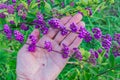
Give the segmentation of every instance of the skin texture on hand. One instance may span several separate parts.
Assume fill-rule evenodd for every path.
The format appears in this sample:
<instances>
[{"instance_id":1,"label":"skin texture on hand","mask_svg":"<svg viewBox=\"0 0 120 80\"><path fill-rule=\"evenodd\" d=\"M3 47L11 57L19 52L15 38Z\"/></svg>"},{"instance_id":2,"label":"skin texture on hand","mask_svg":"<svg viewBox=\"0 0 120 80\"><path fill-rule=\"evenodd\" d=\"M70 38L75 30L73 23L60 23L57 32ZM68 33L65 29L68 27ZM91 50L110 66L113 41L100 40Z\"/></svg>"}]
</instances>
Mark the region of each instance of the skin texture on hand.
<instances>
[{"instance_id":1,"label":"skin texture on hand","mask_svg":"<svg viewBox=\"0 0 120 80\"><path fill-rule=\"evenodd\" d=\"M66 64L69 59L69 58L66 59L62 58L62 55L56 52L47 52L47 50L40 48L37 47L35 52L33 53L28 51L28 45L25 44L19 51L18 53L17 60L17 70L16 68L17 76L17 80L55 80L61 71L62 71ZM53 49L54 50L61 52L62 48L62 46L61 44L63 43L67 45L68 45L71 50L71 56L72 54L72 48L77 47L78 47L82 40L77 37L79 35L71 32L70 31L67 35L63 36L61 34L57 29L54 29L50 28L48 32L49 33L45 35L41 38L39 38L40 33L39 30L35 29L31 34L37 37L38 40L37 45L38 46L44 46L44 42L46 41L50 41L52 43ZM84 22L81 21L82 17L82 15L78 13L79 14L77 14L73 16L68 16L64 17L60 20L61 24L64 24L67 29L69 29L69 25L73 22L77 24L80 28L80 26L85 26ZM30 41L28 38L27 43L30 43Z\"/></svg>"}]
</instances>

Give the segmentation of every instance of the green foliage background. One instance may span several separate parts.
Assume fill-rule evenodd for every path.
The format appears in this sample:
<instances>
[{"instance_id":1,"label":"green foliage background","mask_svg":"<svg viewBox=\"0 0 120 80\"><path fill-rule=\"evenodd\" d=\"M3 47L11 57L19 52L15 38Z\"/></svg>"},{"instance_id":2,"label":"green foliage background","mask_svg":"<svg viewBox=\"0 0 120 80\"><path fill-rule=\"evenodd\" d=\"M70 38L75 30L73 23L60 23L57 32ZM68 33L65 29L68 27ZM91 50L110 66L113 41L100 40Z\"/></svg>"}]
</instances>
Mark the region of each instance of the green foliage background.
<instances>
[{"instance_id":1,"label":"green foliage background","mask_svg":"<svg viewBox=\"0 0 120 80\"><path fill-rule=\"evenodd\" d=\"M27 21L25 22L29 22L32 21L35 17L36 12L39 10L44 14L46 20L47 20L53 16L59 17L60 18L62 16L58 16L54 15L57 13L52 13L51 11L52 9L56 9L58 13L59 13L63 16L64 15L70 15L70 14L74 15L79 10L84 13L83 21L86 23L86 27L90 32L93 27L98 27L102 29L103 34L111 34L113 37L114 33L120 33L120 0L78 0L74 0L75 3L76 3L74 7L72 7L69 5L73 0L55 0L55 4L53 4L48 0L48 2L44 3L42 0L40 8L36 8L38 4L34 4L36 0L32 0L32 4L30 5L30 9L27 5L25 1L27 0L21 0L17 2L18 5L20 1L22 4L23 2L24 6L28 9L29 8L29 11L27 15ZM70 60L66 67L64 69L58 77L57 80L119 80L120 78L120 57L114 58L114 57L111 52L109 55L111 56L107 59L106 60L103 56L104 52L103 54L99 56L98 61L97 59L98 64L95 66L92 65L87 62L83 61L80 62L72 58ZM23 46L14 40L10 41L6 40L5 36L1 33L0 34L0 80L16 80L16 72L15 74L16 68L16 58L18 50ZM93 40L92 43L85 43L84 40L80 47L79 47L85 57L89 56L88 50L91 48L98 49L100 46L98 42ZM0 19L0 30L3 29L3 25L4 23L9 21L10 17L11 18L15 20L16 26L14 26L19 28L19 22L22 22L20 18L17 14L10 16L6 19L4 21ZM91 7L93 11L93 15L91 16L89 16L87 11L84 9L88 6ZM32 30L33 30L32 25L30 29L30 30L25 33L26 32L20 31L26 35L25 37L26 39ZM65 1L65 8L61 7L61 2ZM7 1L8 0L2 0L0 3ZM100 11L97 10L100 8ZM10 2L12 5L11 1Z\"/></svg>"}]
</instances>

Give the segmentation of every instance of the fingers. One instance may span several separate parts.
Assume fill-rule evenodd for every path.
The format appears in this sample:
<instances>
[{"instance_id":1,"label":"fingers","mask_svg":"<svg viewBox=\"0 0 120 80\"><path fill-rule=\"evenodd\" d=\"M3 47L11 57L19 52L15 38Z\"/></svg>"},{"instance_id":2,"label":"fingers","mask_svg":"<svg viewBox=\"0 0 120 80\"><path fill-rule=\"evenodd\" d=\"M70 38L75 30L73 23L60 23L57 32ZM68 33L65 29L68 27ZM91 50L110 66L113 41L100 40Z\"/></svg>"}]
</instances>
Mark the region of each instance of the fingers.
<instances>
[{"instance_id":1,"label":"fingers","mask_svg":"<svg viewBox=\"0 0 120 80\"><path fill-rule=\"evenodd\" d=\"M74 22L75 24L76 22L76 24L80 22L82 18L82 15L78 13L79 14L74 15L71 19L65 26L66 28L70 30L70 27L69 29L70 24Z\"/></svg>"},{"instance_id":2,"label":"fingers","mask_svg":"<svg viewBox=\"0 0 120 80\"><path fill-rule=\"evenodd\" d=\"M71 18L68 22L68 24L67 22L65 26L69 31L70 29L69 28L70 24L74 22L75 23L77 24L82 18L82 15L81 14L77 14ZM59 45L67 35L63 36L62 37L61 32L58 32L58 33L54 39ZM68 32L68 34L69 34L69 33Z\"/></svg>"},{"instance_id":3,"label":"fingers","mask_svg":"<svg viewBox=\"0 0 120 80\"><path fill-rule=\"evenodd\" d=\"M48 32L48 34L45 34L52 39L52 37L53 39L56 34L57 34L59 30L57 29L50 28ZM62 25L63 25L68 22L71 17L72 16L65 16L67 17L63 17L60 21Z\"/></svg>"},{"instance_id":4,"label":"fingers","mask_svg":"<svg viewBox=\"0 0 120 80\"><path fill-rule=\"evenodd\" d=\"M68 24L68 21L73 17L71 16L67 16L62 18L61 19L60 21L64 26L67 22Z\"/></svg>"},{"instance_id":5,"label":"fingers","mask_svg":"<svg viewBox=\"0 0 120 80\"><path fill-rule=\"evenodd\" d=\"M49 30L47 34L46 34L49 38L53 39L51 38L55 38L53 37L58 33L58 29L49 28Z\"/></svg>"},{"instance_id":6,"label":"fingers","mask_svg":"<svg viewBox=\"0 0 120 80\"><path fill-rule=\"evenodd\" d=\"M71 49L76 48L79 46L82 41L83 40L79 38L78 35L77 36L73 42L71 43L70 47ZM79 24L78 22L78 26L83 26L84 28L85 24L84 22L80 22Z\"/></svg>"},{"instance_id":7,"label":"fingers","mask_svg":"<svg viewBox=\"0 0 120 80\"><path fill-rule=\"evenodd\" d=\"M78 37L78 34L76 33L71 32L61 43L61 47L63 43L67 45L68 46L70 46L77 37L78 39L77 39L76 44L79 45L79 43L77 43L77 41L80 42L77 40L80 40ZM78 30L80 26L84 26L84 22L80 22L77 24L78 28Z\"/></svg>"}]
</instances>

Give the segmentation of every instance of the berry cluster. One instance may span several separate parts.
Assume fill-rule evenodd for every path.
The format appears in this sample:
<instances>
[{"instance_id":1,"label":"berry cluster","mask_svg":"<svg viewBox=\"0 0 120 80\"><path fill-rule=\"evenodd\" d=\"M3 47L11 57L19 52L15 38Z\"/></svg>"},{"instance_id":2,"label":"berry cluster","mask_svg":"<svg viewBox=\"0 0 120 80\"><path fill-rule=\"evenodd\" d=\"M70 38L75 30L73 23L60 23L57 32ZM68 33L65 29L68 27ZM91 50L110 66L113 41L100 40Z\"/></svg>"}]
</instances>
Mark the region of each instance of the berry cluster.
<instances>
[{"instance_id":1,"label":"berry cluster","mask_svg":"<svg viewBox=\"0 0 120 80\"><path fill-rule=\"evenodd\" d=\"M14 33L15 39L21 43L23 43L24 39L24 35L17 30L15 30Z\"/></svg>"},{"instance_id":2,"label":"berry cluster","mask_svg":"<svg viewBox=\"0 0 120 80\"><path fill-rule=\"evenodd\" d=\"M48 52L52 51L52 46L51 42L47 41L45 41L44 46L44 47Z\"/></svg>"},{"instance_id":3,"label":"berry cluster","mask_svg":"<svg viewBox=\"0 0 120 80\"><path fill-rule=\"evenodd\" d=\"M95 29L92 29L93 34L94 32L94 38L96 39L100 39L102 37L102 33L100 29L98 28L94 28Z\"/></svg>"},{"instance_id":4,"label":"berry cluster","mask_svg":"<svg viewBox=\"0 0 120 80\"><path fill-rule=\"evenodd\" d=\"M101 44L102 48L95 50L91 49L89 52L91 53L89 60L90 61L95 64L96 64L96 61L95 61L103 51L104 49L106 52L105 56L108 57L108 54L111 48L112 43L113 39L112 38L109 34L103 35L101 30L99 29L101 28L93 28L92 30L92 34L84 27L86 26L79 26L75 23L74 22L69 25L69 29L67 28L62 24L61 24L59 19L58 18L54 18L50 19L47 23L44 19L43 15L39 12L37 12L36 15L36 19L35 19L30 23L25 23L25 22L20 23L20 29L25 31L29 30L29 26L26 24L32 25L30 24L34 25L35 28L39 29L42 34L44 35L48 33L49 29L49 28L58 29L61 33L62 36L64 36L68 34L68 32L76 33L80 39L83 39L84 41L89 43L90 42L94 39L95 39L101 42ZM16 6L16 9L14 6L15 4L12 5L0 4L0 9L7 9L5 10L9 13L7 14L13 15L17 10L18 14L23 20L24 22L27 19L27 14L28 10L25 8L23 4L20 4ZM30 43L28 47L28 51L33 52L37 51L36 50L36 47L37 39L34 35L30 35L29 37ZM16 30L14 30L14 36L15 40L20 41L18 42L23 43L24 41L24 36L20 31ZM62 57L64 58L68 58L70 56L70 52L71 52L69 48L66 44L61 44L63 45L62 52ZM8 39L11 39L12 37L12 30L9 26L8 24L5 24L3 29L5 34ZM44 47L42 47L48 51L48 52L53 51L52 43L48 41L45 41L44 43ZM78 48L73 48L73 50L75 54L75 58L76 58L81 61L83 58L82 54L79 50ZM113 52L115 56L120 56L119 51L120 47L118 46L113 46ZM119 45L120 43L120 34L115 34L114 37L114 41L116 41ZM89 15L92 15L92 11L91 8L86 8L86 9L89 13ZM2 11L2 13L0 13L0 18L4 18L6 17L6 13L5 15ZM15 25L15 22L12 20L11 19L9 23L12 25ZM30 5L31 1L32 0L27 0L28 6ZM12 0L13 3L16 3L16 0ZM72 1L71 6L74 6L74 2L73 3ZM40 0L37 0L37 2L40 2ZM61 5L64 6L64 4ZM80 12L79 12L79 13L83 14ZM52 0L50 1L53 2Z\"/></svg>"},{"instance_id":5,"label":"berry cluster","mask_svg":"<svg viewBox=\"0 0 120 80\"><path fill-rule=\"evenodd\" d=\"M12 31L8 25L6 23L4 26L4 33L5 33L7 38L10 39L11 39L12 35Z\"/></svg>"},{"instance_id":6,"label":"berry cluster","mask_svg":"<svg viewBox=\"0 0 120 80\"><path fill-rule=\"evenodd\" d=\"M28 51L33 52L37 51L36 50L36 47L37 39L34 35L30 35L29 38L31 44L29 45L28 50Z\"/></svg>"},{"instance_id":7,"label":"berry cluster","mask_svg":"<svg viewBox=\"0 0 120 80\"><path fill-rule=\"evenodd\" d=\"M76 58L81 61L83 58L81 53L78 48L73 48L75 54L75 58Z\"/></svg>"},{"instance_id":8,"label":"berry cluster","mask_svg":"<svg viewBox=\"0 0 120 80\"><path fill-rule=\"evenodd\" d=\"M70 53L70 51L68 46L64 44L62 44L63 46L62 52L63 50L62 57L64 58L68 58Z\"/></svg>"},{"instance_id":9,"label":"berry cluster","mask_svg":"<svg viewBox=\"0 0 120 80\"><path fill-rule=\"evenodd\" d=\"M117 41L117 42L120 46L120 33L119 35L118 33L114 35L114 40Z\"/></svg>"}]
</instances>

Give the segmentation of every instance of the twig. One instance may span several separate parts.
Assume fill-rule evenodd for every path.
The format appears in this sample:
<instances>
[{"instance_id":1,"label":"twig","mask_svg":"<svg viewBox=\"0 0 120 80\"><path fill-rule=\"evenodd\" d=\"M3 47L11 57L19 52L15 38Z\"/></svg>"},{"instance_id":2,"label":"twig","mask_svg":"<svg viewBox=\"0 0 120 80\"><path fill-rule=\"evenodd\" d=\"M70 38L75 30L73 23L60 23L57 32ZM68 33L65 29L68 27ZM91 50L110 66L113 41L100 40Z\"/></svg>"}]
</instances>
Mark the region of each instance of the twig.
<instances>
[{"instance_id":1,"label":"twig","mask_svg":"<svg viewBox=\"0 0 120 80\"><path fill-rule=\"evenodd\" d=\"M116 66L109 69L97 75L97 76L95 77L100 76L108 72L117 68L120 68L120 64L118 65L116 65Z\"/></svg>"},{"instance_id":2,"label":"twig","mask_svg":"<svg viewBox=\"0 0 120 80\"><path fill-rule=\"evenodd\" d=\"M57 53L62 54L62 52L56 50L52 50L52 51ZM45 49L44 47L38 46L36 44L36 47L40 48ZM27 45L31 45L29 43L25 43ZM70 55L67 57L72 57Z\"/></svg>"}]
</instances>

